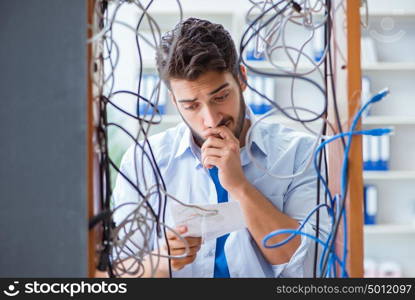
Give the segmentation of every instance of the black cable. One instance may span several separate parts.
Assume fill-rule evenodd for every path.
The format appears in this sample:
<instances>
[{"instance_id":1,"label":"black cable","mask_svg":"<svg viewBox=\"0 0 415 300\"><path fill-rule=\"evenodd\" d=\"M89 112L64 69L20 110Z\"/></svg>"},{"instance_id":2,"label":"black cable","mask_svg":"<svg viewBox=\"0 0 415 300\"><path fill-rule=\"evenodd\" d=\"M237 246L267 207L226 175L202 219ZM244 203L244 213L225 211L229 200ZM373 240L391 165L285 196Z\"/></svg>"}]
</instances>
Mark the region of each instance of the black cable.
<instances>
[{"instance_id":1,"label":"black cable","mask_svg":"<svg viewBox=\"0 0 415 300\"><path fill-rule=\"evenodd\" d=\"M138 98L136 99L141 99L152 106L157 114L160 115L160 111L159 111L157 106L150 102L150 100L144 97L139 94L129 91L125 90L121 90L115 92L111 94L109 98L103 96L103 101L104 101L110 104L115 108L126 115L137 120L138 121L146 123L149 125L157 125L161 123L161 115L159 121L156 121L148 120L139 116L136 116L126 111L120 107L110 100L108 99L115 95L120 94L129 94L134 96Z\"/></svg>"},{"instance_id":2,"label":"black cable","mask_svg":"<svg viewBox=\"0 0 415 300\"><path fill-rule=\"evenodd\" d=\"M285 115L292 120L301 122L304 125L305 122L311 122L320 118L327 114L327 105L328 101L327 92L327 88L325 89L321 88L318 84L308 78L296 75L296 74L291 75L287 74L278 74L266 72L261 71L251 67L244 61L244 50L254 35L259 34L259 31L266 26L272 21L280 14L284 12L288 8L288 4L280 11L274 15L265 22L252 34L244 44L244 40L250 28L254 26L256 22L262 18L266 13L275 7L282 2L282 1L265 11L251 23L247 30L244 33L241 39L240 48L240 53L239 62L244 64L249 70L261 75L268 76L280 77L293 78L298 78L309 82L313 84L324 94L325 104L322 112L314 118L309 120L302 120L299 118L295 118L290 115L280 108L278 104L271 100L263 94L258 91L254 88L250 86L243 76L239 76L244 80L246 85L252 90L264 98ZM315 246L314 265L313 272L315 278L316 276L317 261L318 251L318 244L316 241ZM317 211L316 226L316 238L320 237L319 236L320 223L319 210ZM317 179L317 194L316 205L319 205L320 201L320 180ZM321 169L322 154L320 152L319 161L319 169ZM327 124L328 123L324 122L323 127L323 133L326 133Z\"/></svg>"},{"instance_id":3,"label":"black cable","mask_svg":"<svg viewBox=\"0 0 415 300\"><path fill-rule=\"evenodd\" d=\"M331 240L329 244L329 249L335 250L333 246L336 240L339 227L342 217L343 212L345 208L345 203L347 198L348 184L348 168L346 165L346 170L345 174L346 178L345 193L343 198L341 200L340 211L333 227L333 235ZM329 57L329 63L331 76L331 80L333 95L334 106L336 114L336 119L339 129L340 133L343 133L342 129L338 111L337 108L337 100L335 92L334 80L333 75L333 68L331 60L331 54ZM325 274L327 267L329 257L328 252L323 262L323 270L322 275ZM345 140L343 136L342 138L343 150L345 147ZM327 4L331 6L330 0L326 0ZM331 16L329 19L329 23L331 26Z\"/></svg>"},{"instance_id":4,"label":"black cable","mask_svg":"<svg viewBox=\"0 0 415 300\"><path fill-rule=\"evenodd\" d=\"M332 13L331 4L331 0L326 0L327 9L328 13L327 20L327 24L325 32L325 39L327 36L328 56L328 60L330 72L329 76L330 78L331 88L333 101L333 105L335 113L335 117L338 128L340 134L344 132L343 131L338 108L336 89L334 80L333 67L331 48L331 33L333 29L332 26L331 11ZM343 147L344 150L346 146L345 139L342 135L341 139Z\"/></svg>"},{"instance_id":5,"label":"black cable","mask_svg":"<svg viewBox=\"0 0 415 300\"><path fill-rule=\"evenodd\" d=\"M259 34L259 31L267 25L288 8L288 4L272 17L271 17L257 29L253 29L254 33L244 42L246 36L251 28L272 9L284 1L281 1L261 13L261 15L254 20L243 34L240 45L240 52L239 63L245 65L248 70L260 75L274 77L282 77L305 80L313 84L324 94L325 104L322 112L315 118L308 120L302 120L299 118L294 118L283 110L278 104L271 100L265 95L261 93L254 88L250 86L244 78L240 76L248 87L267 101L285 115L285 116L294 121L298 121L302 123L315 121L327 113L328 98L327 91L327 80L329 76L331 87L335 114L335 120L338 126L340 133L343 132L339 115L336 91L333 74L333 67L331 49L331 33L332 27L331 14L332 10L329 0L326 1L327 9L327 22L325 25L325 46L326 44L328 54L325 58L325 89L321 88L317 83L305 77L300 76L296 74L278 74L267 72L263 72L248 65L244 59L244 50L247 46L249 42L255 35ZM333 237L337 236L337 231L338 227L344 207L344 201L342 201L339 217L335 222ZM323 153L324 153L326 176L328 183L327 168L327 163L326 150L324 149ZM329 250L326 252L325 265L333 247L329 247ZM315 255L314 266L314 276L316 276L316 257ZM321 171L321 163L322 157L320 153L319 160L319 168ZM325 193L325 201L327 204L327 193ZM330 69L330 74L328 74L327 65ZM345 145L344 138L342 138L343 146ZM335 238L332 238L331 244L334 242ZM319 200L319 189L318 191L318 202ZM317 212L317 217L319 220L319 215ZM326 130L326 122L324 125ZM239 73L241 76L241 71Z\"/></svg>"},{"instance_id":6,"label":"black cable","mask_svg":"<svg viewBox=\"0 0 415 300\"><path fill-rule=\"evenodd\" d=\"M98 135L101 154L99 165L100 165L100 173L105 176L100 176L99 184L100 186L100 197L101 207L107 212L110 208L110 200L109 202L110 187L104 177L109 176L108 168L106 168L108 155L107 140L107 133L105 125L106 121L105 112L106 114L105 106L100 103L100 115L97 135ZM103 218L102 221L103 230L102 237L102 245L103 249L100 254L99 261L97 268L102 271L107 270L110 277L114 277L113 270L110 261L110 231L113 224L109 218ZM101 14L108 14L108 4L106 0L101 3ZM100 29L104 29L104 24L102 18L99 22ZM101 63L103 63L103 58L101 53L100 58ZM93 219L92 221L97 221Z\"/></svg>"},{"instance_id":7,"label":"black cable","mask_svg":"<svg viewBox=\"0 0 415 300\"><path fill-rule=\"evenodd\" d=\"M163 178L154 157L153 151L151 146L143 129L141 122L139 118L139 125L140 123L139 129L143 132L146 137L145 141L148 147L155 164L154 164L160 177L163 188L166 190L166 186ZM135 35L138 53L139 63L139 81L137 90L139 95L140 93L142 73L142 58L139 39L138 40L138 35ZM136 32L138 32L140 26L144 16L149 8L153 2L153 0L150 0L140 17L136 28ZM163 204L159 203L159 210L158 215L160 215L163 206L163 222L165 221L165 217L167 202L167 197L165 194ZM163 229L165 244L166 242L168 257L171 253L169 242L167 238L166 228L163 225ZM172 277L171 260L170 257L168 258L169 276L171 279ZM134 155L134 162L136 174L137 176L137 167L136 154L135 156L136 150L136 146L135 144ZM160 224L159 219L156 220L157 225L157 229L158 237L160 234ZM140 98L139 96L137 102L139 106ZM158 191L158 192L160 196L160 192Z\"/></svg>"},{"instance_id":8,"label":"black cable","mask_svg":"<svg viewBox=\"0 0 415 300\"><path fill-rule=\"evenodd\" d=\"M267 13L275 8L285 0L283 0L273 5L269 8L261 13L248 27L244 32L241 39L240 46L239 64L243 64L249 70L257 74L265 76L274 77L289 78L293 78L305 81L317 87L323 95L325 94L324 89L316 82L306 77L295 74L282 74L266 72L261 71L247 64L244 58L244 50L255 35L260 33L258 32L268 25L272 21L280 15L287 10L292 3L292 1L288 2L283 8L265 22L257 29L253 29L254 31L244 44L245 38L249 31L260 20L264 17ZM247 80L244 79L242 75L240 68L239 70L240 77L247 86L247 87L259 95L282 113L288 118L294 121L302 122L303 126L305 122L312 122L317 120L323 116L327 110L327 99L325 98L324 106L322 112L318 114L313 118L305 120L293 117L289 114L283 109L274 101L270 99L264 94L263 94L248 84Z\"/></svg>"},{"instance_id":9,"label":"black cable","mask_svg":"<svg viewBox=\"0 0 415 300\"><path fill-rule=\"evenodd\" d=\"M127 180L142 198L146 199L139 189L138 184L134 185L128 177L120 171L113 161L109 158L108 149L108 127L115 124L108 123L107 116L106 105L109 103L123 113L139 120L140 124L140 129L143 129L142 122L149 124L157 124L161 122L145 120L130 114L112 102L109 98L118 93L126 93L132 94L137 97L139 102L140 96L128 91L119 91L112 93L115 81L114 74L115 66L118 61L119 52L118 47L112 38L113 33L112 28L113 22L105 32L109 32L109 40L104 34L103 42L108 55L107 57L100 56L101 64L103 64L104 59L108 59L111 70L110 76L104 80L106 82L111 79L109 90L110 97L108 98L102 95L100 99L100 113L98 129L98 141L101 149L100 172L102 175L100 178L101 201L104 212L110 210L110 201L112 193L110 181L110 166L112 167ZM103 221L103 242L104 249L101 253L101 269L105 263L108 267L110 277L114 277L110 259L110 246L111 242L110 231L114 224L111 218L105 218L109 215L105 213L94 217L91 221L90 225L96 225L98 221ZM105 25L104 23L108 18L108 10L106 9L100 13L105 17L99 20L101 30L103 30ZM154 156L150 148L151 155L151 159L145 150L142 154L146 156L154 170ZM112 57L112 50L114 46L117 51L116 62L114 65ZM152 214L155 218L156 222L159 222L159 218L152 209L150 204L146 202L149 207ZM118 3L115 9L114 17L120 7L122 3ZM156 173L160 176L160 169L153 174L157 181L158 177ZM153 106L151 102L145 98L142 100ZM153 107L157 115L159 112L157 107ZM105 1L105 8L109 4ZM132 137L126 130L123 131ZM137 147L137 141L135 141L135 147ZM160 191L159 198L161 199ZM124 129L120 126L117 127Z\"/></svg>"},{"instance_id":10,"label":"black cable","mask_svg":"<svg viewBox=\"0 0 415 300\"><path fill-rule=\"evenodd\" d=\"M318 251L319 245L317 241L319 239L320 221L320 210L317 210L316 215L316 233L315 250L314 254L313 273L313 278L317 278L317 269ZM321 182L318 177L317 180L317 191L316 202L316 206L320 205L320 194ZM319 153L318 163L318 167L319 171L321 170L322 156L322 152ZM327 124L328 123L324 122L322 132L323 130L323 134L325 134L327 128ZM325 139L322 139L323 143Z\"/></svg>"},{"instance_id":11,"label":"black cable","mask_svg":"<svg viewBox=\"0 0 415 300\"><path fill-rule=\"evenodd\" d=\"M89 230L93 229L95 226L106 219L107 219L112 215L112 211L110 210L103 210L89 220L88 227Z\"/></svg>"},{"instance_id":12,"label":"black cable","mask_svg":"<svg viewBox=\"0 0 415 300\"><path fill-rule=\"evenodd\" d=\"M328 104L328 100L327 77L327 54L324 61L324 77L327 80L324 80L325 90L325 99ZM313 277L316 278L317 276L317 271L318 249L318 244L316 240L315 245L315 250L313 270ZM321 173L322 152L323 152L325 157L325 167L327 171L326 157L325 155L326 153L325 148L319 154L318 169ZM320 188L321 180L317 177L317 205L321 204L320 203ZM324 36L324 44L326 47L329 42L330 44L330 40L326 33ZM318 210L316 215L318 227L319 223L320 211ZM326 22L325 25L325 33L331 29ZM323 134L325 135L327 131L327 126L323 130ZM319 230L317 230L316 238L319 239ZM330 15L330 11L327 9L326 14ZM327 192L325 194L326 203L327 205ZM326 125L325 121L323 125ZM329 178L326 176L326 180ZM324 140L322 138L322 143Z\"/></svg>"},{"instance_id":13,"label":"black cable","mask_svg":"<svg viewBox=\"0 0 415 300\"><path fill-rule=\"evenodd\" d=\"M114 84L114 68L117 63L119 54L118 46L112 38L112 22L109 28L109 39L104 35L105 44L108 54L108 59L112 71L107 80L111 79L109 96L100 99L104 107L100 113L105 115L101 120L102 124L102 131L100 128L100 145L103 150L100 165L102 173L107 180L102 185L103 196L102 200L103 206L109 206L111 194L110 175L110 167L114 168L138 193L139 197L147 199L140 190L138 184L137 151L140 146L142 165L144 159L150 163L157 189L155 193L158 197L158 209L157 214L150 204L146 202L152 213L157 225L155 230L160 237L160 224L161 210L163 210L162 217L163 223L165 219L167 199L167 195L162 196L159 188L167 189L147 136L149 126L159 124L161 118L157 103L152 103L151 98L158 93L154 90L147 100L140 92L143 73L141 49L138 34L135 36L140 66L137 93L125 90L113 92ZM265 11L252 23L244 33L240 45L240 55L238 60L239 64L245 65L248 70L260 75L279 78L289 78L301 80L315 86L324 96L324 106L322 112L310 119L301 119L296 112L297 117L293 117L282 108L278 104L245 82L250 89L259 95L291 120L300 122L306 127L305 123L314 121L327 115L328 98L327 93L327 84L324 89L315 81L302 75L294 74L281 74L269 72L263 72L249 65L244 59L244 52L250 40L271 22L284 13L290 7L297 12L301 11L301 6L296 2L288 0L282 0ZM127 134L134 142L134 161L136 176L135 184L124 175L108 155L108 126L116 126ZM125 111L111 100L115 94L131 94L137 99L137 109L142 100L154 110L150 119L140 116L139 109L136 116ZM136 138L121 126L115 123L108 122L106 118L106 104L111 105L120 112L137 120L139 124L139 129ZM336 121L341 133L342 131L340 119L338 115L336 94L334 84L332 58L330 53L331 25L330 13L332 5L328 5L328 20L326 24L325 44L328 50L328 54L325 58L325 85L328 81L327 64L330 70L332 90L336 115ZM285 1L288 3L284 7L256 29L252 27L270 11ZM137 33L145 14L151 27L152 21L146 13L153 1L150 1L146 8L142 8L141 4L137 5L143 10L136 28ZM319 155L318 169L321 171L323 157L325 162L324 166L328 183L326 148ZM104 211L89 223L97 224L107 219L108 213ZM320 217L318 210L316 222L317 232L315 236L319 237ZM317 204L320 204L320 179L317 183ZM170 257L170 252L165 227L163 225L164 236ZM317 244L316 245L314 264L314 277L316 277L316 266ZM137 143L141 132L144 136L143 144ZM328 130L326 121L323 126L323 135ZM172 278L171 263L169 258L169 274ZM113 48L116 55L116 62L112 60ZM108 20L108 9L102 21ZM160 116L160 120L153 120L156 115ZM327 193L325 193L325 201L327 204ZM121 4L120 2L116 9L118 10ZM248 32L252 29L253 33Z\"/></svg>"}]
</instances>

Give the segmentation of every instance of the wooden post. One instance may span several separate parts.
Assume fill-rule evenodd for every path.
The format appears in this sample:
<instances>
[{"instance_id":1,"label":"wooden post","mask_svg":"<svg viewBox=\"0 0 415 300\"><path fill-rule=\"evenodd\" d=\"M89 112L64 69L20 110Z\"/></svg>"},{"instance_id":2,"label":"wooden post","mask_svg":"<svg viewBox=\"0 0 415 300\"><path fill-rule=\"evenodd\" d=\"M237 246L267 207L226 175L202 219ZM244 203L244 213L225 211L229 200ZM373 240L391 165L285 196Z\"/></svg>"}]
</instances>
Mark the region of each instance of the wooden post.
<instances>
[{"instance_id":1,"label":"wooden post","mask_svg":"<svg viewBox=\"0 0 415 300\"><path fill-rule=\"evenodd\" d=\"M96 89L94 86L91 71L92 61L97 54L93 52L93 44L89 42L87 52L87 73L88 83L87 87L88 91L88 95L87 99L88 103L87 107L88 111L87 126L88 133L87 148L87 188L88 210L88 216L89 220L101 210L100 197L100 190L99 153L96 152L98 140L97 137L97 115L93 112L97 110L97 105L95 97ZM95 277L97 262L98 264L97 248L100 244L102 231L98 229L97 225L95 229L89 230L88 239L88 277ZM94 33L91 27L94 21L94 12L96 1L94 0L88 0L87 2L88 34L88 38L92 37Z\"/></svg>"},{"instance_id":2,"label":"wooden post","mask_svg":"<svg viewBox=\"0 0 415 300\"><path fill-rule=\"evenodd\" d=\"M336 42L332 42L332 54L334 61L334 67L333 71L338 109L343 131L348 131L354 116L360 107L361 77L360 52L360 0L350 0L344 1L344 8L338 6L340 0L334 0L332 6L337 7L337 11L333 17L333 38ZM348 188L346 202L347 231L348 235L347 246L348 253L347 258L347 269L350 277L363 277L363 200L362 149L361 136L354 136L349 155L348 176ZM341 169L344 155L342 141L339 140L329 145L329 186L333 195L340 194ZM335 243L338 255L342 258L343 252L343 244L344 228L342 222ZM339 129L335 121L336 117L333 97L329 97L329 111L328 118L335 126L338 131ZM362 128L360 121L356 129ZM330 90L328 95L332 95Z\"/></svg>"},{"instance_id":3,"label":"wooden post","mask_svg":"<svg viewBox=\"0 0 415 300\"><path fill-rule=\"evenodd\" d=\"M354 136L350 153L349 176L347 207L348 233L349 233L348 246L349 251L348 268L350 277L363 277L363 258L364 254L363 247L363 179L362 171L363 169L362 156L362 136ZM361 34L360 11L360 0L347 0L347 25L348 53L347 58L348 62L347 66L348 70L347 91L348 89L348 111L349 125L355 114L360 107L361 103L361 68L360 49ZM358 129L362 128L359 120Z\"/></svg>"}]
</instances>

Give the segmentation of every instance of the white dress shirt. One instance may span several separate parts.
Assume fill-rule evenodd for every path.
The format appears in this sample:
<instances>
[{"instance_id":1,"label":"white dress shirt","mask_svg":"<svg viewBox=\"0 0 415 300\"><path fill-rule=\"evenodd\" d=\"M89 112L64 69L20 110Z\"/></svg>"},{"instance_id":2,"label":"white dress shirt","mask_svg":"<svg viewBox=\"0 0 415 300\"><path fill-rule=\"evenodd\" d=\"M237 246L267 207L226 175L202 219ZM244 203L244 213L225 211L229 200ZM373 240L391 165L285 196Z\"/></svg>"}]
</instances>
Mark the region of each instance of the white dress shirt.
<instances>
[{"instance_id":1,"label":"white dress shirt","mask_svg":"<svg viewBox=\"0 0 415 300\"><path fill-rule=\"evenodd\" d=\"M175 127L149 138L155 159L165 182L168 193L181 201L191 204L217 204L217 196L215 186L208 172L200 163L200 148L195 145L190 130L183 122ZM247 228L229 234L224 248L231 277L311 277L313 273L315 242L305 236L301 236L301 244L288 262L280 265L272 265L266 260ZM285 176L294 174L303 169L313 151L314 137L278 124L261 122L253 129L251 152L256 161L271 173ZM292 179L277 179L268 175L251 161L245 146L240 151L242 168L246 177L276 208L300 223L316 205L317 186L315 170L311 164L303 174ZM153 168L150 168L149 160L142 161L140 148L132 145L123 156L120 169L132 182L136 183L136 172L139 178L138 183L141 190L154 184ZM215 256L216 240L203 242L194 262L173 273L173 277L213 277ZM118 175L113 195L114 207L124 203L138 201L138 194L122 176ZM329 227L329 219L325 210L320 210L320 238L325 240ZM117 225L131 212L131 206L126 206L116 211L114 218ZM302 231L315 236L315 218L311 218ZM166 213L166 224L172 224L169 206L172 200L168 199ZM159 207L155 197L150 197L150 202L156 212ZM256 118L247 106L247 116L253 122ZM141 236L136 235L135 243L143 243ZM164 244L164 238L160 238L159 245ZM155 233L150 243L155 244ZM229 201L236 201L229 195ZM139 171L134 170L135 162ZM134 163L134 152L137 158ZM146 183L143 179L143 172L145 177Z\"/></svg>"}]
</instances>

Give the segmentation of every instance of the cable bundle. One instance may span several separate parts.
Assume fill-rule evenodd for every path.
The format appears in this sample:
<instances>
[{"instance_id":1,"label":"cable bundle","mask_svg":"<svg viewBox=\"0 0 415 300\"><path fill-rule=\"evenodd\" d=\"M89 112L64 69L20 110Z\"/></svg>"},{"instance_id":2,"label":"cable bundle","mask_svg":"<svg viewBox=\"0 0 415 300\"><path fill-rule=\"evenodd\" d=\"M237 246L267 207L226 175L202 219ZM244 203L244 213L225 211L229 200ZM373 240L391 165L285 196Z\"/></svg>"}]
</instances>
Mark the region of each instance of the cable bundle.
<instances>
[{"instance_id":1,"label":"cable bundle","mask_svg":"<svg viewBox=\"0 0 415 300\"><path fill-rule=\"evenodd\" d=\"M100 155L101 191L102 212L90 221L90 229L102 221L104 231L101 252L100 270L107 270L112 278L128 274L140 277L144 272L143 259L148 256L156 261L151 266L153 275L162 257L171 258L169 248L167 254L162 254L149 243L154 233L159 237L166 236L166 228L172 230L165 223L166 201L175 201L183 205L188 206L168 193L148 138L150 127L161 123L162 116L158 108L161 82L157 81L153 91L143 96L143 59L141 50L144 45L156 49L161 39L160 27L148 11L153 1L144 6L139 0L123 1L102 1L96 1L94 25L92 24L93 37L89 41L93 47L94 58L90 68L95 90L94 101L98 132L97 151ZM379 129L364 131L354 131L362 111L370 104L384 97L386 93L371 100L359 111L349 131L344 133L339 117L333 73L332 45L336 45L332 23L335 13L344 13L343 1L333 8L330 0L268 0L260 1L248 0L252 5L246 15L247 29L243 32L239 47L239 63L244 66L254 75L281 80L290 87L290 105L282 107L280 99L272 99L246 82L249 89L267 101L273 108L251 125L246 138L248 153L254 163L260 167L249 150L252 142L251 134L257 123L278 112L293 121L301 123L315 138L315 143L304 169L292 175L271 174L267 169L263 171L278 179L293 178L302 174L312 163L317 173L316 205L297 230L279 230L264 237L263 245L270 248L282 246L296 235L303 235L316 241L315 250L314 277L337 277L337 267L341 268L343 277L347 276L346 266L347 252L347 231L344 232L344 247L342 257L338 258L334 244L341 221L347 229L345 204L348 178L348 155L353 135L366 134L374 135L387 134L388 130ZM139 63L136 86L130 89L119 88L115 86L116 69L122 53L113 36L113 31L117 25L129 30L136 43L136 58ZM344 150L340 195L332 195L328 187L326 144L341 138ZM119 169L109 150L113 131L123 134L134 144L134 174L129 175ZM115 208L111 204L112 180L115 176L122 176L134 191L136 198ZM309 101L315 106L321 106L318 111L296 104L299 81L316 90L321 97ZM319 236L319 211L325 209L331 219L331 230L325 240ZM288 44L287 30L290 25L306 33L299 46ZM323 30L323 48L317 60L305 52ZM245 59L251 43L255 43L253 57L264 57L269 71L265 72L255 64ZM116 17L124 5L138 13L135 26ZM329 96L333 98L336 117L336 126L330 123L327 118ZM301 231L305 224L315 217L316 235L308 235ZM268 245L267 241L274 236L288 233L292 234L286 240L274 245ZM113 218L118 209L128 211L123 221L115 225ZM322 121L321 129L316 131L310 127L311 122ZM181 3L177 0L178 22L183 20ZM147 23L151 33L150 38L142 34L143 25ZM146 112L138 109L143 103L152 109ZM318 244L323 247L323 254L318 259ZM323 204L320 195L321 185L325 191ZM110 113L121 116L109 121ZM289 62L281 65L281 55ZM328 127L337 135L327 135ZM309 66L305 71L300 66L305 63ZM157 204L150 205L150 198Z\"/></svg>"}]
</instances>

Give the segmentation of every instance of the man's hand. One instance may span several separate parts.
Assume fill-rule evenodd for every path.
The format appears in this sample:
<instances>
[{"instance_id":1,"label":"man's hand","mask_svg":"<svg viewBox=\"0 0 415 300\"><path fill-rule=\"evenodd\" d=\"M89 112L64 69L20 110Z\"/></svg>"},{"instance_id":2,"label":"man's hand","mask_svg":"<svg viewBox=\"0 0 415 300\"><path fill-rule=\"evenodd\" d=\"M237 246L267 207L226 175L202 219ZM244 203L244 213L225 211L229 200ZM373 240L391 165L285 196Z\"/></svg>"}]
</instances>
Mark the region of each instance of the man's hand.
<instances>
[{"instance_id":1,"label":"man's hand","mask_svg":"<svg viewBox=\"0 0 415 300\"><path fill-rule=\"evenodd\" d=\"M143 263L144 273L141 277L149 278L147 277L169 278L169 270L168 259L164 257L159 258L158 254L168 255L168 253L166 244L160 251L155 250L152 254L154 255L146 255L143 259ZM185 238L189 245L189 251L184 258L171 259L172 270L176 271L181 269L186 265L191 263L195 260L197 252L198 252L201 246L201 237L187 237ZM184 242L175 235L172 231L168 230L166 234L170 247L170 256L179 256L186 253L186 247ZM124 261L124 265L128 268L136 264L135 258L130 258ZM187 232L187 226L179 226L174 229L177 233L182 234ZM140 272L139 273L133 274L126 273L121 275L124 278L133 277L137 277ZM95 277L108 277L107 273L99 272L101 273L96 272ZM157 270L156 268L152 274L153 269L156 264L158 264Z\"/></svg>"},{"instance_id":2,"label":"man's hand","mask_svg":"<svg viewBox=\"0 0 415 300\"><path fill-rule=\"evenodd\" d=\"M202 163L205 168L209 168L216 166L219 170L219 179L222 186L230 193L247 183L247 180L243 172L240 159L240 147L239 140L234 135L230 129L225 126L220 126L216 128L210 128L204 131L203 135L206 139L201 148Z\"/></svg>"},{"instance_id":3,"label":"man's hand","mask_svg":"<svg viewBox=\"0 0 415 300\"><path fill-rule=\"evenodd\" d=\"M186 257L184 258L171 259L171 265L173 270L176 271L181 269L188 264L192 263L195 259L198 251L200 250L201 244L201 237L185 237L185 239L189 245L189 251ZM167 237L170 249L170 256L178 256L182 255L186 253L186 246L184 242L179 238L171 231L167 231ZM179 234L183 234L187 232L187 226L180 226L175 228L175 231L179 233ZM164 245L164 251L167 255L167 245Z\"/></svg>"}]
</instances>

